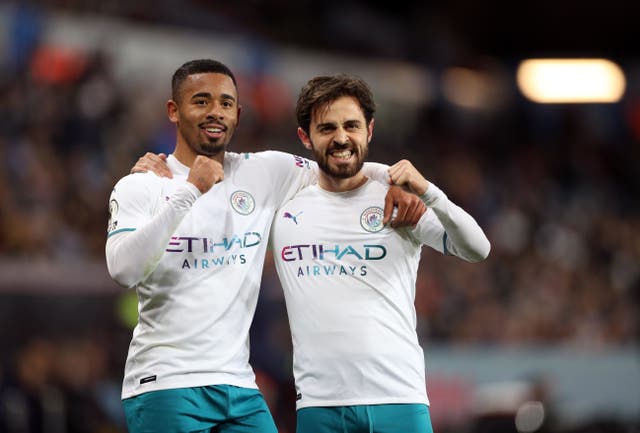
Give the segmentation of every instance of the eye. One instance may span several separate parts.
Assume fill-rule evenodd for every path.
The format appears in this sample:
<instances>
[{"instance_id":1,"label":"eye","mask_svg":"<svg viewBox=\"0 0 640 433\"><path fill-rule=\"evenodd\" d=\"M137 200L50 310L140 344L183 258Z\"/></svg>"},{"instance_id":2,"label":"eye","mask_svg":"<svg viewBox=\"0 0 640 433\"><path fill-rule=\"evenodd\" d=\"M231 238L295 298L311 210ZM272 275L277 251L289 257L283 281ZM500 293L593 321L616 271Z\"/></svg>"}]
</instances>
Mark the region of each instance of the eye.
<instances>
[{"instance_id":1,"label":"eye","mask_svg":"<svg viewBox=\"0 0 640 433\"><path fill-rule=\"evenodd\" d=\"M228 100L224 100L226 101L223 101L222 106L226 108L232 108L234 105L233 101Z\"/></svg>"},{"instance_id":2,"label":"eye","mask_svg":"<svg viewBox=\"0 0 640 433\"><path fill-rule=\"evenodd\" d=\"M205 99L196 99L194 102L195 105L204 106L206 106L208 103L209 102Z\"/></svg>"},{"instance_id":3,"label":"eye","mask_svg":"<svg viewBox=\"0 0 640 433\"><path fill-rule=\"evenodd\" d=\"M335 130L335 127L330 125L323 125L318 128L318 129L320 133L329 133Z\"/></svg>"}]
</instances>

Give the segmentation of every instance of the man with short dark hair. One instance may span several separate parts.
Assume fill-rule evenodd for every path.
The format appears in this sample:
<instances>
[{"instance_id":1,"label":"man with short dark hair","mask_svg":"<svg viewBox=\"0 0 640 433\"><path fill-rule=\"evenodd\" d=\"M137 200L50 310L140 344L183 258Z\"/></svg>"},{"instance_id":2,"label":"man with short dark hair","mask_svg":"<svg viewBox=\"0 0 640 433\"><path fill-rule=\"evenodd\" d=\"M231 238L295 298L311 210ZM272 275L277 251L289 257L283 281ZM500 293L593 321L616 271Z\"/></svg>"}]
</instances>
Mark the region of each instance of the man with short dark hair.
<instances>
[{"instance_id":1,"label":"man with short dark hair","mask_svg":"<svg viewBox=\"0 0 640 433\"><path fill-rule=\"evenodd\" d=\"M369 432L374 433L426 433L432 431L425 382L425 362L416 331L415 292L417 273L422 245L427 245L444 254L456 256L470 262L482 261L489 254L490 244L482 230L470 215L450 201L444 193L420 174L408 160L400 161L389 169L392 184L406 186L424 202L428 209L415 228L392 229L383 224L384 195L389 186L368 178L362 169L373 134L375 105L368 85L356 76L338 75L315 77L302 88L297 104L298 136L307 149L311 150L320 169L318 183L301 190L280 209L274 220L271 235L276 268L284 290L293 342L294 373L297 395L297 433Z\"/></svg>"}]
</instances>

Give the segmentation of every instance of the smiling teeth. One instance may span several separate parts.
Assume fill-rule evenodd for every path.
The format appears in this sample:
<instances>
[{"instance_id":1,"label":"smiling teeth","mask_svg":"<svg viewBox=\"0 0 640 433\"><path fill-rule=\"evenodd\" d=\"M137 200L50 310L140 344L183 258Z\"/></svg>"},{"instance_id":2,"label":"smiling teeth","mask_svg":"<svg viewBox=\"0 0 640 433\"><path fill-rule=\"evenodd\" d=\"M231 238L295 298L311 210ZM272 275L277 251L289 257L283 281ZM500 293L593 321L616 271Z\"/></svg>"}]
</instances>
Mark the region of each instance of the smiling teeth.
<instances>
[{"instance_id":1,"label":"smiling teeth","mask_svg":"<svg viewBox=\"0 0 640 433\"><path fill-rule=\"evenodd\" d=\"M222 129L220 128L206 128L206 131L212 133L222 132Z\"/></svg>"},{"instance_id":2,"label":"smiling teeth","mask_svg":"<svg viewBox=\"0 0 640 433\"><path fill-rule=\"evenodd\" d=\"M345 159L350 157L352 153L352 152L348 150L344 150L344 151L333 152L332 155L333 157L338 158Z\"/></svg>"}]
</instances>

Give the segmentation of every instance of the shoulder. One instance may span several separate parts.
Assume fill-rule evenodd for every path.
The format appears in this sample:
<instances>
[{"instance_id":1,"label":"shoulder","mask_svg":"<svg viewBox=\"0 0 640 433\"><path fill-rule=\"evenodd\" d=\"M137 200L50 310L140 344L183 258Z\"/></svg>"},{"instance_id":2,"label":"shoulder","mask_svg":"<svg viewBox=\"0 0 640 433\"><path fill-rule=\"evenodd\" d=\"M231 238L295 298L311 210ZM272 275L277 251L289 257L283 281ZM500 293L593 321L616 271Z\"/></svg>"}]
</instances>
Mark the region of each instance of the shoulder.
<instances>
[{"instance_id":1,"label":"shoulder","mask_svg":"<svg viewBox=\"0 0 640 433\"><path fill-rule=\"evenodd\" d=\"M260 152L240 154L246 159L258 161L265 163L277 165L283 167L289 167L292 169L310 169L310 161L307 159L298 155L293 154L280 151L269 150Z\"/></svg>"},{"instance_id":2,"label":"shoulder","mask_svg":"<svg viewBox=\"0 0 640 433\"><path fill-rule=\"evenodd\" d=\"M319 196L321 196L323 192L316 183L303 188L295 194L292 200L301 201L313 199L314 200Z\"/></svg>"},{"instance_id":3,"label":"shoulder","mask_svg":"<svg viewBox=\"0 0 640 433\"><path fill-rule=\"evenodd\" d=\"M137 196L148 195L152 190L160 189L162 184L166 179L158 176L151 172L145 173L136 173L130 174L120 179L115 185L113 189L113 194L117 193L119 195L132 195Z\"/></svg>"},{"instance_id":4,"label":"shoulder","mask_svg":"<svg viewBox=\"0 0 640 433\"><path fill-rule=\"evenodd\" d=\"M151 172L147 172L143 173L135 173L129 174L121 178L116 184L116 186L144 186L156 184L160 183L161 178L153 173Z\"/></svg>"}]
</instances>

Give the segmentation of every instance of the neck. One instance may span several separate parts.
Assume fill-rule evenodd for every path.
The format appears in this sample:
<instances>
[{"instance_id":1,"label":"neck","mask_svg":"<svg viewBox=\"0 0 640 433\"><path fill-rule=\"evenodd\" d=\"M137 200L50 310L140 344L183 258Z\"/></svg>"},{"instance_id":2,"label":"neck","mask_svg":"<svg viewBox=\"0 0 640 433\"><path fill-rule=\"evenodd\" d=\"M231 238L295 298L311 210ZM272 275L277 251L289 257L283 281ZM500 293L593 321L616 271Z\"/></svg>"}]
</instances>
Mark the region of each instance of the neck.
<instances>
[{"instance_id":1,"label":"neck","mask_svg":"<svg viewBox=\"0 0 640 433\"><path fill-rule=\"evenodd\" d=\"M332 192L344 192L353 190L363 185L368 179L361 170L355 175L348 178L337 178L329 175L320 170L319 174L318 185L324 190Z\"/></svg>"}]
</instances>

